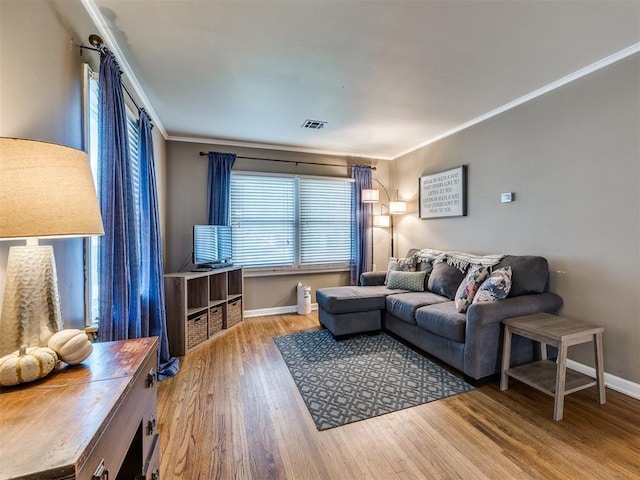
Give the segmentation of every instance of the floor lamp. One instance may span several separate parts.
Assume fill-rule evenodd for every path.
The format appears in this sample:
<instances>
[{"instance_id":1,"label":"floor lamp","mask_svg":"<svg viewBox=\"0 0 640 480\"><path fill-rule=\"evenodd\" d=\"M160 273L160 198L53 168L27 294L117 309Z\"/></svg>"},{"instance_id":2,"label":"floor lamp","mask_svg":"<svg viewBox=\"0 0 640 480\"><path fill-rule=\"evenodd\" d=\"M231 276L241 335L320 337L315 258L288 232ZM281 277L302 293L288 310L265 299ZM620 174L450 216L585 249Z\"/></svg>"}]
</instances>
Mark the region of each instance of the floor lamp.
<instances>
[{"instance_id":1,"label":"floor lamp","mask_svg":"<svg viewBox=\"0 0 640 480\"><path fill-rule=\"evenodd\" d=\"M381 204L381 215L373 217L373 226L390 227L390 240L391 256L395 258L394 245L393 215L402 214L406 214L406 202L398 200L398 190L396 190L395 198L392 201L385 186L378 180L374 178L373 180L377 182L383 190L387 198L388 204L389 205ZM379 190L375 189L363 189L361 192L362 203L378 203L379 199ZM382 205L388 208L388 215L382 215Z\"/></svg>"},{"instance_id":2,"label":"floor lamp","mask_svg":"<svg viewBox=\"0 0 640 480\"><path fill-rule=\"evenodd\" d=\"M0 326L0 355L4 355L25 346L45 345L51 335L62 327L62 320L53 247L38 245L38 238L57 238L102 235L104 231L88 157L85 152L57 144L14 138L0 138L0 240L26 239L26 246L11 246L9 252Z\"/></svg>"}]
</instances>

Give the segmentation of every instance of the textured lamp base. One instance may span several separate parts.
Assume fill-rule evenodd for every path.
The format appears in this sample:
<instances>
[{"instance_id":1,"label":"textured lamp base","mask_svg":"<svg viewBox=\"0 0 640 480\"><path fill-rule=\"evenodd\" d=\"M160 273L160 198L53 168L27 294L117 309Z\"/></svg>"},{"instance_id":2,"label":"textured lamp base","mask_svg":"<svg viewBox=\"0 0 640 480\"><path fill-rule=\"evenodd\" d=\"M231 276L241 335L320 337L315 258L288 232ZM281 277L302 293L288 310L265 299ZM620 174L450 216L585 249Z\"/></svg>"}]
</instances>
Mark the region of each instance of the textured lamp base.
<instances>
[{"instance_id":1,"label":"textured lamp base","mask_svg":"<svg viewBox=\"0 0 640 480\"><path fill-rule=\"evenodd\" d=\"M0 355L5 355L18 349L22 346L44 346L52 334L61 329L62 321L53 248L49 246L28 246L10 247L2 312L0 319Z\"/></svg>"}]
</instances>

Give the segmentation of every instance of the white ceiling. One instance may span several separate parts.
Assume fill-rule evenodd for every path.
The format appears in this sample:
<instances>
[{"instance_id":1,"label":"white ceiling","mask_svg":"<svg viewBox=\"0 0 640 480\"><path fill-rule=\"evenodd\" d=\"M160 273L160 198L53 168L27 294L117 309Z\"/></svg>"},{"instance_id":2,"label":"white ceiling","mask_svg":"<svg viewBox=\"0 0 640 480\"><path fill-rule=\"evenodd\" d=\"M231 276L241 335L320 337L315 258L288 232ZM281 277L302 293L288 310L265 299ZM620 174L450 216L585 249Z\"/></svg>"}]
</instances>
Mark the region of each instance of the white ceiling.
<instances>
[{"instance_id":1,"label":"white ceiling","mask_svg":"<svg viewBox=\"0 0 640 480\"><path fill-rule=\"evenodd\" d=\"M579 70L625 50L615 58L640 50L640 1L441 0L408 1L308 0L271 1L115 0L82 0L109 47L121 56L126 70L139 83L157 124L168 138L342 154L390 159L403 154ZM306 130L300 126L307 119L328 121L323 130Z\"/></svg>"}]
</instances>

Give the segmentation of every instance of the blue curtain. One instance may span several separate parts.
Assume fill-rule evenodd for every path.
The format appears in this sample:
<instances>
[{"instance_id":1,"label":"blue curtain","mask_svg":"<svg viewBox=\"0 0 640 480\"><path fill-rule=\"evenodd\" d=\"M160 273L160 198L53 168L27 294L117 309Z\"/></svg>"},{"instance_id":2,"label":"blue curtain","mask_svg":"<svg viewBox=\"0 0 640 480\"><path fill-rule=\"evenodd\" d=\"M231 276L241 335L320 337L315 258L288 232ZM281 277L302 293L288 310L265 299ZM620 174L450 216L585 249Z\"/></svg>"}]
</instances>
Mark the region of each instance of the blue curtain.
<instances>
[{"instance_id":1,"label":"blue curtain","mask_svg":"<svg viewBox=\"0 0 640 480\"><path fill-rule=\"evenodd\" d=\"M208 210L208 224L213 225L229 225L230 211L230 199L231 171L236 159L236 154L213 152L208 152L209 163L208 170L207 200Z\"/></svg>"},{"instance_id":2,"label":"blue curtain","mask_svg":"<svg viewBox=\"0 0 640 480\"><path fill-rule=\"evenodd\" d=\"M372 171L370 167L366 166L354 166L352 169L352 176L355 180L354 185L352 206L353 212L353 222L351 255L352 261L350 276L350 281L351 285L358 285L361 273L372 270L373 254L371 231L372 221L372 205L363 203L361 199L361 189L372 189Z\"/></svg>"},{"instance_id":3,"label":"blue curtain","mask_svg":"<svg viewBox=\"0 0 640 480\"><path fill-rule=\"evenodd\" d=\"M121 80L122 74L113 53L106 49L101 54L99 81L99 176L100 192L99 197L104 226L105 235L99 239L98 257L98 272L100 288L99 310L100 318L99 336L101 341L108 341L139 337L141 333L140 316L140 281L138 272L139 258L133 189L125 104Z\"/></svg>"},{"instance_id":4,"label":"blue curtain","mask_svg":"<svg viewBox=\"0 0 640 480\"><path fill-rule=\"evenodd\" d=\"M162 380L176 375L179 369L179 363L178 359L170 357L166 325L165 297L164 292L162 242L160 231L158 203L152 133L152 124L146 111L141 109L139 119L140 188L139 192L140 204L140 273L141 297L141 332L143 337L150 336L159 336L158 361L158 378Z\"/></svg>"}]
</instances>

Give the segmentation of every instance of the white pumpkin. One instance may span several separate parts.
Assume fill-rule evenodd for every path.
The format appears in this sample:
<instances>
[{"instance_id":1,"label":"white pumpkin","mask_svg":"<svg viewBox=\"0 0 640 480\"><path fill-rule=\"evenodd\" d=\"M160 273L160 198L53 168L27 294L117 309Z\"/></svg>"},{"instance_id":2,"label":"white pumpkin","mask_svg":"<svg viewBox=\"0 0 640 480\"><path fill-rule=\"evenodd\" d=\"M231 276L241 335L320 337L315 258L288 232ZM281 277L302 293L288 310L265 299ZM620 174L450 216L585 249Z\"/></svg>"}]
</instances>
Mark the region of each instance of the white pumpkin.
<instances>
[{"instance_id":1,"label":"white pumpkin","mask_svg":"<svg viewBox=\"0 0 640 480\"><path fill-rule=\"evenodd\" d=\"M62 361L71 365L75 365L84 361L92 352L93 346L84 330L72 329L64 329L52 335L48 342L48 347L54 350L58 355Z\"/></svg>"},{"instance_id":2,"label":"white pumpkin","mask_svg":"<svg viewBox=\"0 0 640 480\"><path fill-rule=\"evenodd\" d=\"M0 358L0 386L10 386L33 381L46 376L53 370L57 362L58 358L55 352L51 349L47 347L23 347L19 350Z\"/></svg>"}]
</instances>

